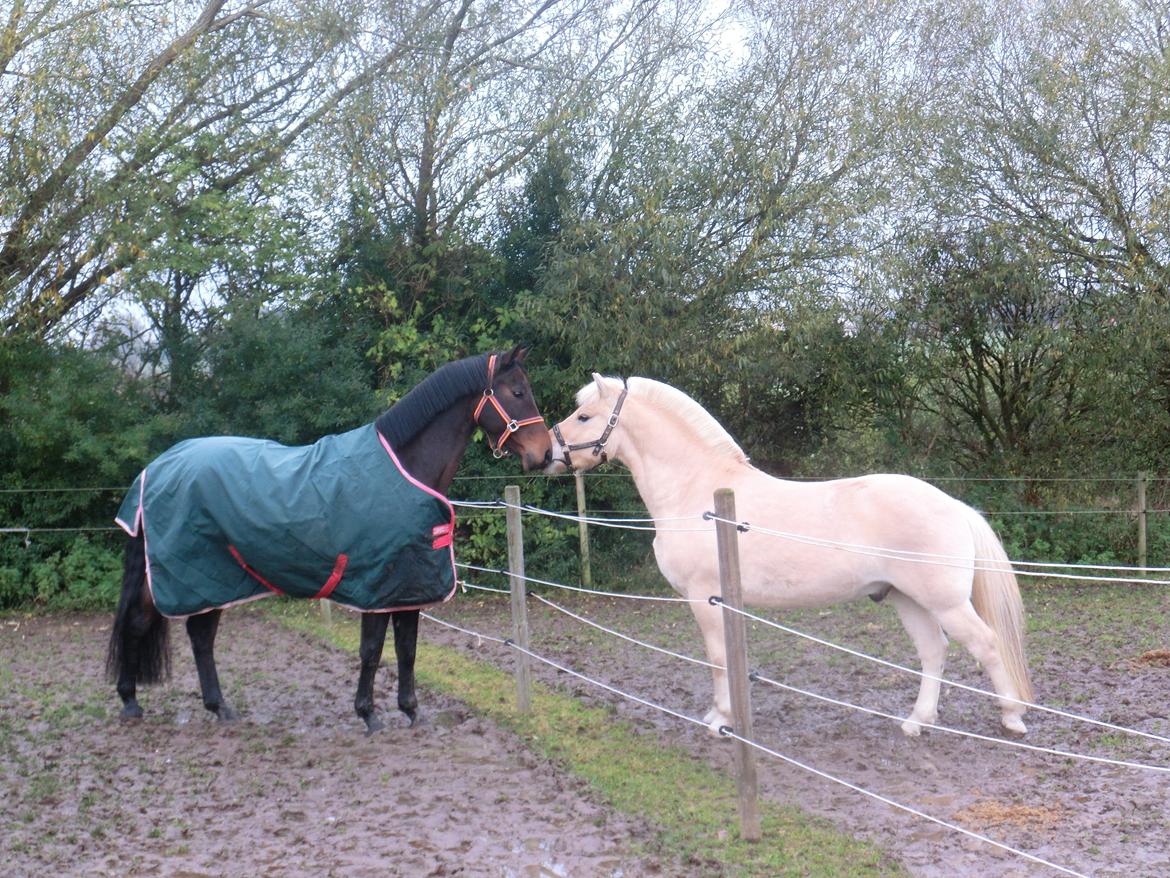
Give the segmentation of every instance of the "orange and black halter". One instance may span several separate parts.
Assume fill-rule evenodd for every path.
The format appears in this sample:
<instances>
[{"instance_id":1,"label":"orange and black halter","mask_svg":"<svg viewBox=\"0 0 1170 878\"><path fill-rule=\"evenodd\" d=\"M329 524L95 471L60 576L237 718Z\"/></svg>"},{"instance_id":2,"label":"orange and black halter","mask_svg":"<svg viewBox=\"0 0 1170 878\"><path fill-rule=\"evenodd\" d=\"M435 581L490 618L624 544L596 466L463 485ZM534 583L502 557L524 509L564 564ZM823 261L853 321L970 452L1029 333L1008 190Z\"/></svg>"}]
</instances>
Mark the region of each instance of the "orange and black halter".
<instances>
[{"instance_id":1,"label":"orange and black halter","mask_svg":"<svg viewBox=\"0 0 1170 878\"><path fill-rule=\"evenodd\" d=\"M488 438L488 443L497 459L509 453L504 447L505 443L522 427L534 424L544 424L544 418L538 415L520 420L511 417L504 408L497 398L492 385L496 367L497 355L493 354L488 358L487 373L487 385L473 413L473 421L483 428L479 419L485 405L491 405L504 423L503 431L493 444L490 434Z\"/></svg>"}]
</instances>

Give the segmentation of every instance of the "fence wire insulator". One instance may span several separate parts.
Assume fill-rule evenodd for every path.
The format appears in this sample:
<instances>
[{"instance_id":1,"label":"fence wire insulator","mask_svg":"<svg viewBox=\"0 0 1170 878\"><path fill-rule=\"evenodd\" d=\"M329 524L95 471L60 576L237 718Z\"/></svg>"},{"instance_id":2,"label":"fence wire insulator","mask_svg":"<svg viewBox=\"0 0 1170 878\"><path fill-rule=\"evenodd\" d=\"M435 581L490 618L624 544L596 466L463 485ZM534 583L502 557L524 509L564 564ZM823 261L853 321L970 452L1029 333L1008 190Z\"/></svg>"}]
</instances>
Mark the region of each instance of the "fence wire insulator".
<instances>
[{"instance_id":1,"label":"fence wire insulator","mask_svg":"<svg viewBox=\"0 0 1170 878\"><path fill-rule=\"evenodd\" d=\"M714 606L718 606L723 604L724 602L722 597L718 595L712 595L708 597L707 601L710 605Z\"/></svg>"}]
</instances>

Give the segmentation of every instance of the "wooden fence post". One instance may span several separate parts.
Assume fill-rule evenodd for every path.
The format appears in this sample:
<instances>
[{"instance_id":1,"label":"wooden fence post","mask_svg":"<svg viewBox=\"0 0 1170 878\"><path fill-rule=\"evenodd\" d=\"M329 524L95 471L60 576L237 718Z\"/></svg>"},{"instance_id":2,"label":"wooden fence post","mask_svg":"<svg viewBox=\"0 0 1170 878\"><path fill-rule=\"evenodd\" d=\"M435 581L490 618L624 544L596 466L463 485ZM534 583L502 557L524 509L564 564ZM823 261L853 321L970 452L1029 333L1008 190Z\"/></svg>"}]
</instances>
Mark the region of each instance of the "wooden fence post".
<instances>
[{"instance_id":1,"label":"wooden fence post","mask_svg":"<svg viewBox=\"0 0 1170 878\"><path fill-rule=\"evenodd\" d=\"M526 589L522 521L520 505L520 491L517 485L507 485L505 489L507 539L513 628L512 640L526 651L529 647L529 636L526 606ZM517 649L515 672L517 688L517 709L526 714L530 709L531 676L529 655Z\"/></svg>"},{"instance_id":2,"label":"wooden fence post","mask_svg":"<svg viewBox=\"0 0 1170 878\"><path fill-rule=\"evenodd\" d=\"M584 475L582 471L576 469L574 476L576 492L577 510L579 521L579 528L581 571L582 582L585 587L592 587L590 550L588 525L585 520L586 510L586 500L584 482Z\"/></svg>"},{"instance_id":3,"label":"wooden fence post","mask_svg":"<svg viewBox=\"0 0 1170 878\"><path fill-rule=\"evenodd\" d=\"M751 706L747 665L745 619L740 613L723 610L727 672L731 700L733 729L738 736L750 740L752 736ZM716 522L716 529L722 599L727 608L743 609L737 532L736 521L734 494L730 489L720 489L714 493L714 510L717 518L725 520ZM742 838L757 842L762 836L758 807L758 784L755 751L751 746L736 739L734 756L737 777L738 805Z\"/></svg>"},{"instance_id":4,"label":"wooden fence post","mask_svg":"<svg viewBox=\"0 0 1170 878\"><path fill-rule=\"evenodd\" d=\"M1137 566L1143 569L1147 567L1147 501L1146 497L1147 481L1147 473L1139 472L1137 478L1137 498L1136 503L1138 523Z\"/></svg>"}]
</instances>

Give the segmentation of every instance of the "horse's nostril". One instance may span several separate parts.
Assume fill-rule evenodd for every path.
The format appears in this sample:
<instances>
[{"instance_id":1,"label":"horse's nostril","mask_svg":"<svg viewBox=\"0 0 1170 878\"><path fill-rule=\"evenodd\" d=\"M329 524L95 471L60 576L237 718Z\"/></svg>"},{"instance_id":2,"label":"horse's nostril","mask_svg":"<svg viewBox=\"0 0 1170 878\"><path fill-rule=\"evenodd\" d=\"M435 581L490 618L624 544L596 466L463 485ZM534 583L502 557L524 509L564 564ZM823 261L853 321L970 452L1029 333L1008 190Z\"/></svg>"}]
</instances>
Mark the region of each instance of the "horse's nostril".
<instances>
[{"instance_id":1,"label":"horse's nostril","mask_svg":"<svg viewBox=\"0 0 1170 878\"><path fill-rule=\"evenodd\" d=\"M543 465L547 466L551 464L553 459L552 451L551 447L545 451L543 461Z\"/></svg>"}]
</instances>

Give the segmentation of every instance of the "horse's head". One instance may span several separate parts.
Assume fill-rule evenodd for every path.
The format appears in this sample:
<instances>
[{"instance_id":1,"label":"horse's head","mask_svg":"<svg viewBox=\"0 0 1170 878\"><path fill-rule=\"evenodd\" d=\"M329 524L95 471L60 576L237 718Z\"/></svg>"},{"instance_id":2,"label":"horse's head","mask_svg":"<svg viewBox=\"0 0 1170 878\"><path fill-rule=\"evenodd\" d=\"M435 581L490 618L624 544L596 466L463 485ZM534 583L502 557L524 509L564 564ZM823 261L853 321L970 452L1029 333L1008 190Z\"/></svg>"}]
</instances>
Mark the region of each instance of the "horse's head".
<instances>
[{"instance_id":1,"label":"horse's head","mask_svg":"<svg viewBox=\"0 0 1170 878\"><path fill-rule=\"evenodd\" d=\"M513 452L518 456L524 470L547 466L552 461L552 449L548 431L543 418L539 411L523 364L528 352L528 347L517 346L510 353L494 355L489 359L488 385L475 410L474 419L484 431L497 458Z\"/></svg>"},{"instance_id":2,"label":"horse's head","mask_svg":"<svg viewBox=\"0 0 1170 878\"><path fill-rule=\"evenodd\" d=\"M618 459L620 438L619 419L628 391L625 380L593 374L593 381L580 389L577 394L578 408L567 418L554 426L550 432L553 447L551 463L545 467L545 473L557 473L569 470L587 470L611 458Z\"/></svg>"}]
</instances>

